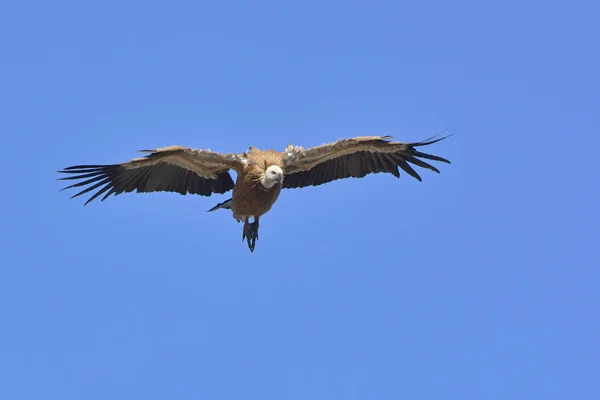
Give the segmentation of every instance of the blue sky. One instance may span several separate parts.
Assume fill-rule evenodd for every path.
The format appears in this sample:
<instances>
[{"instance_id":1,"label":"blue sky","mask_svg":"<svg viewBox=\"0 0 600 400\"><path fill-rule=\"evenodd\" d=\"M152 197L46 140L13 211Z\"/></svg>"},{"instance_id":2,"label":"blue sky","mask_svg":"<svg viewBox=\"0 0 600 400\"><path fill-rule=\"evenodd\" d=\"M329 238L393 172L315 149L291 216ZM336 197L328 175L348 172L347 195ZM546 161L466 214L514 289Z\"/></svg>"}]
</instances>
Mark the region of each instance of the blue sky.
<instances>
[{"instance_id":1,"label":"blue sky","mask_svg":"<svg viewBox=\"0 0 600 400\"><path fill-rule=\"evenodd\" d=\"M600 399L599 238L597 157L599 118L598 6L588 2L411 2L217 2L7 1L0 6L0 130L3 140L1 230L3 260L0 275L0 399L503 399ZM445 128L455 136L428 149L453 161L437 174L422 170L423 182L384 175L283 192L272 211L261 220L260 239L252 255L241 241L241 229L228 212L204 212L227 196L200 197L165 194L124 195L88 205L62 191L56 170L72 164L121 162L137 156L136 150L176 144L227 152L244 150L251 145L282 150L289 142L307 147L351 136L388 134L403 142L423 139Z\"/></svg>"}]
</instances>

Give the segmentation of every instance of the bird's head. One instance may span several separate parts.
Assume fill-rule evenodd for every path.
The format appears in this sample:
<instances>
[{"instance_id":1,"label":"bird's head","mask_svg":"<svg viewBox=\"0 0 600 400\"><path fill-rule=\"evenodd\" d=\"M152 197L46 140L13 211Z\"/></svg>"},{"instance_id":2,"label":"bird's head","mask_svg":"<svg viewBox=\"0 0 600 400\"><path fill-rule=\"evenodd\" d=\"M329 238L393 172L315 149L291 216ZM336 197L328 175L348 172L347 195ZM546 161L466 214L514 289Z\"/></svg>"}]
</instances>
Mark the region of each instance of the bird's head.
<instances>
[{"instance_id":1,"label":"bird's head","mask_svg":"<svg viewBox=\"0 0 600 400\"><path fill-rule=\"evenodd\" d=\"M272 165L267 167L262 176L260 180L261 185L266 188L269 189L278 184L280 187L283 183L284 174L282 168L276 165Z\"/></svg>"}]
</instances>

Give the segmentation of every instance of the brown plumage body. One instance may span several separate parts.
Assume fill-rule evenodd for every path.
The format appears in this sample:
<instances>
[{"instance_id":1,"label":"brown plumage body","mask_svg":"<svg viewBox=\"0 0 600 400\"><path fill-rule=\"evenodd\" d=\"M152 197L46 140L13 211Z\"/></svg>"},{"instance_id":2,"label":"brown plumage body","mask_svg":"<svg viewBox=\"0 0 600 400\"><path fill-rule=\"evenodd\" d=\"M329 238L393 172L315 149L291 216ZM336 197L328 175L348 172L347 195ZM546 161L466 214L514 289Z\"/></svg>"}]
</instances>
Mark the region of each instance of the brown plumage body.
<instances>
[{"instance_id":1,"label":"brown plumage body","mask_svg":"<svg viewBox=\"0 0 600 400\"><path fill-rule=\"evenodd\" d=\"M246 220L250 217L257 218L265 214L270 210L277 199L281 191L281 185L275 185L270 188L266 188L259 183L268 167L275 165L284 170L284 163L282 154L271 150L262 150L252 147L250 153L246 153L247 165L237 169L237 177L235 186L233 189L231 207L234 218L239 221Z\"/></svg>"},{"instance_id":2,"label":"brown plumage body","mask_svg":"<svg viewBox=\"0 0 600 400\"><path fill-rule=\"evenodd\" d=\"M431 145L446 138L430 139L410 143L394 142L390 136L358 136L306 149L299 146L289 145L281 152L250 147L250 151L239 154L225 153L174 146L142 151L149 154L121 164L101 165L80 165L68 167L59 172L72 175L61 179L78 179L83 180L63 189L88 186L72 197L96 190L86 204L103 194L102 201L110 196L128 192L154 192L163 191L208 196L233 190L232 198L216 205L210 211L221 209L232 209L233 217L239 222L244 222L242 240L247 240L249 249L253 252L258 235L259 218L271 209L282 189L288 189L315 186L350 177L361 178L373 173L388 173L400 178L400 169L421 182L421 178L410 164L439 173L439 169L421 159L450 163L444 158L419 151L419 147ZM230 169L238 172L235 184L229 173Z\"/></svg>"}]
</instances>

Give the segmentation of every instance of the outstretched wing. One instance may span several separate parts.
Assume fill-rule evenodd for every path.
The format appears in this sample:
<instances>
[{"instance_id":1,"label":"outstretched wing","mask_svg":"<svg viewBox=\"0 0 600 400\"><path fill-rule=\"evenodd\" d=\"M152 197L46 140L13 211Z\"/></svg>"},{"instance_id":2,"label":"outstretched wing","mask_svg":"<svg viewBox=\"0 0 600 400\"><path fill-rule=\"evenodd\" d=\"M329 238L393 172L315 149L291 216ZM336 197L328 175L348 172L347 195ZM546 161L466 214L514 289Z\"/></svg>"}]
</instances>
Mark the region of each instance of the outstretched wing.
<instances>
[{"instance_id":1,"label":"outstretched wing","mask_svg":"<svg viewBox=\"0 0 600 400\"><path fill-rule=\"evenodd\" d=\"M400 178L398 167L421 182L421 178L409 163L440 173L437 168L425 162L419 158L449 163L449 161L441 157L420 152L417 148L438 142L449 136L435 139L435 136L420 142L408 143L395 142L391 141L391 136L366 136L346 139L304 150L300 147L289 146L286 150L284 188L295 188L319 185L339 179L351 177L363 177L371 173L388 172Z\"/></svg>"},{"instance_id":2,"label":"outstretched wing","mask_svg":"<svg viewBox=\"0 0 600 400\"><path fill-rule=\"evenodd\" d=\"M68 167L58 172L76 175L60 178L60 180L84 180L62 189L75 188L89 186L71 197L73 198L94 190L99 189L87 200L86 204L103 194L102 201L112 194L118 195L124 192L154 192L158 191L175 192L184 195L188 193L209 196L213 193L224 193L234 188L234 183L229 173L229 169L236 169L242 164L240 156L233 154L221 154L206 150L197 150L176 146L172 146L153 150L141 150L149 155L120 164L106 165L80 165Z\"/></svg>"}]
</instances>

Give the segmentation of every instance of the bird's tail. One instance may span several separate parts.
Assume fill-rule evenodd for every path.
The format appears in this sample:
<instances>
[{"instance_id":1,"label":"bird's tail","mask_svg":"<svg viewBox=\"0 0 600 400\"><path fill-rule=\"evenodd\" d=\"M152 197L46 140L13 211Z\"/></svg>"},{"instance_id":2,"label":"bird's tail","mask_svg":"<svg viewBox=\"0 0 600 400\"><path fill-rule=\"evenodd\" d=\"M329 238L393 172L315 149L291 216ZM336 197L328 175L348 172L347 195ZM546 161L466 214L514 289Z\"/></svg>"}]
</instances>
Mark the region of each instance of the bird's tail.
<instances>
[{"instance_id":1,"label":"bird's tail","mask_svg":"<svg viewBox=\"0 0 600 400\"><path fill-rule=\"evenodd\" d=\"M209 210L207 211L210 212L215 211L215 210L223 208L224 209L231 209L231 206L232 198L218 204Z\"/></svg>"}]
</instances>

